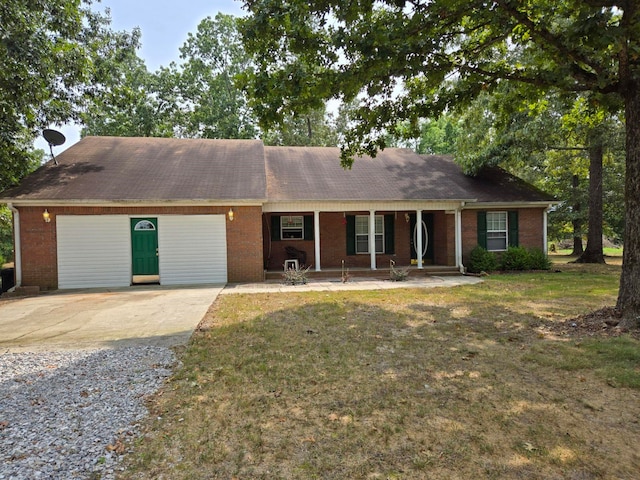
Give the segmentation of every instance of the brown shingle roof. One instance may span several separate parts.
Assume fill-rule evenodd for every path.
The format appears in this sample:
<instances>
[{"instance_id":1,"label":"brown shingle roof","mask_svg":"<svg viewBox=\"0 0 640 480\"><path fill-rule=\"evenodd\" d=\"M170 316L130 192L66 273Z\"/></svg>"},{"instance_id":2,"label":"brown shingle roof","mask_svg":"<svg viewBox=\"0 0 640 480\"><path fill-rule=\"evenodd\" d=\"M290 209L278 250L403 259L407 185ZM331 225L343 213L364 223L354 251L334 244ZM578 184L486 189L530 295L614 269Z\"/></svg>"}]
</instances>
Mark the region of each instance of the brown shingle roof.
<instances>
[{"instance_id":1,"label":"brown shingle roof","mask_svg":"<svg viewBox=\"0 0 640 480\"><path fill-rule=\"evenodd\" d=\"M455 182L477 202L554 202L554 197L548 194L499 167L486 167L480 170L476 176L465 175L462 170L453 160L451 156L436 156L422 155L421 157L426 160L428 165L427 169L437 169L441 171L447 171L450 179ZM428 171L424 173L428 175Z\"/></svg>"},{"instance_id":2,"label":"brown shingle roof","mask_svg":"<svg viewBox=\"0 0 640 480\"><path fill-rule=\"evenodd\" d=\"M50 162L24 179L20 185L4 192L1 196L15 201L20 199L39 200L138 201L177 200L264 200L266 196L266 187L263 144L258 140L228 140L118 137L86 137L56 157L59 165Z\"/></svg>"},{"instance_id":3,"label":"brown shingle roof","mask_svg":"<svg viewBox=\"0 0 640 480\"><path fill-rule=\"evenodd\" d=\"M497 203L514 202L555 202L554 197L548 194L519 178L507 172L499 167L485 167L474 177L464 175L460 170L460 182L462 187L473 193L474 197L477 202Z\"/></svg>"},{"instance_id":4,"label":"brown shingle roof","mask_svg":"<svg viewBox=\"0 0 640 480\"><path fill-rule=\"evenodd\" d=\"M407 149L387 149L379 153L376 158L365 157L356 159L351 170L343 170L339 163L339 149L320 147L265 147L267 174L267 195L270 201L321 200L463 200L489 202L524 202L553 201L552 197L536 189L499 168L484 169L476 179L465 175L449 156L420 156Z\"/></svg>"},{"instance_id":5,"label":"brown shingle roof","mask_svg":"<svg viewBox=\"0 0 640 480\"><path fill-rule=\"evenodd\" d=\"M461 200L487 202L553 202L551 197L498 168L484 169L477 178L466 177L449 156L420 156L407 149L385 149L375 158L364 157L356 159L351 170L342 169L339 162L339 149L326 147L264 147L260 140L229 140L105 137L87 137L57 156L59 166L50 162L23 180L21 184L2 193L0 198L16 202L21 200L109 202L144 201L223 201L227 200L286 201L351 201Z\"/></svg>"}]
</instances>

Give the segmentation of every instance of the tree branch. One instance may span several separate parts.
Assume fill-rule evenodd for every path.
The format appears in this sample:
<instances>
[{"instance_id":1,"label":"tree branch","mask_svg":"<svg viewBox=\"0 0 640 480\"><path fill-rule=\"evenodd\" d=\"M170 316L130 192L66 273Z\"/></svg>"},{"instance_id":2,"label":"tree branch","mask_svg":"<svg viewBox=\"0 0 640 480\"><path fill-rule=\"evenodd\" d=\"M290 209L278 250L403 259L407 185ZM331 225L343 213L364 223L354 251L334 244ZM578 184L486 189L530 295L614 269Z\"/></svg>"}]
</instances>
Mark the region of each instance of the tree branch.
<instances>
[{"instance_id":1,"label":"tree branch","mask_svg":"<svg viewBox=\"0 0 640 480\"><path fill-rule=\"evenodd\" d=\"M535 23L525 14L514 7L510 6L508 2L504 0L497 0L504 10L518 22L530 30L532 35L535 35L551 46L562 56L570 60L577 68L576 75L590 77L595 75L591 72L585 69L580 65L586 65L593 69L596 73L601 74L602 70L601 65L594 65L591 59L578 52L573 49L569 48L555 35L547 29Z\"/></svg>"},{"instance_id":2,"label":"tree branch","mask_svg":"<svg viewBox=\"0 0 640 480\"><path fill-rule=\"evenodd\" d=\"M459 70L484 76L492 81L501 79L514 81L540 87L557 87L558 83L557 79L552 81L545 78L539 75L529 76L520 74L515 72L503 71L489 71L477 66L470 66L466 65L460 67ZM563 90L574 92L579 92L594 91L602 94L615 93L619 91L619 82L612 83L604 87L599 87L594 78L594 83L586 82L582 84L578 83L574 85L563 85Z\"/></svg>"},{"instance_id":3,"label":"tree branch","mask_svg":"<svg viewBox=\"0 0 640 480\"><path fill-rule=\"evenodd\" d=\"M567 151L588 151L589 149L590 148L584 147L565 147L553 146L549 146L546 148L550 150Z\"/></svg>"},{"instance_id":4,"label":"tree branch","mask_svg":"<svg viewBox=\"0 0 640 480\"><path fill-rule=\"evenodd\" d=\"M584 4L593 7L597 8L599 7L606 8L619 7L623 2L619 0L582 0Z\"/></svg>"}]
</instances>

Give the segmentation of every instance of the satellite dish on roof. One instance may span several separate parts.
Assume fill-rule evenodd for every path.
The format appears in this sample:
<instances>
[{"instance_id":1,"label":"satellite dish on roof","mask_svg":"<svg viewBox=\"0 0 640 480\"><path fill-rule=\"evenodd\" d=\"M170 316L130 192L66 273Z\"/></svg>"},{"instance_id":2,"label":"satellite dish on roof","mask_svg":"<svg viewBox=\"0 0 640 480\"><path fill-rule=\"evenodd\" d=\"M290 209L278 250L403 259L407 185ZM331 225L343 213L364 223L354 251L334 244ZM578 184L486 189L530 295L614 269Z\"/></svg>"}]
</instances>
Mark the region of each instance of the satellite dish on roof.
<instances>
[{"instance_id":1,"label":"satellite dish on roof","mask_svg":"<svg viewBox=\"0 0 640 480\"><path fill-rule=\"evenodd\" d=\"M61 132L51 129L43 129L43 136L48 143L50 147L50 151L55 164L57 165L58 163L53 152L53 146L58 146L64 144L66 140L65 136Z\"/></svg>"}]
</instances>

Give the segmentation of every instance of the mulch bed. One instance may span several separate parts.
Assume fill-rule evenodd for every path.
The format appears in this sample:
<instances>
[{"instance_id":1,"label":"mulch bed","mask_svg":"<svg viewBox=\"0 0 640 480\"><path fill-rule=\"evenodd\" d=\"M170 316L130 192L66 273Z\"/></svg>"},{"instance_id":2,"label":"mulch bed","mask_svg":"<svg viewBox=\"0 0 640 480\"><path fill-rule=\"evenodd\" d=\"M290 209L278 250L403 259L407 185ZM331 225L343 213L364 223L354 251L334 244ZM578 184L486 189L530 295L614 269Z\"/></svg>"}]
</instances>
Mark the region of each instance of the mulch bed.
<instances>
[{"instance_id":1,"label":"mulch bed","mask_svg":"<svg viewBox=\"0 0 640 480\"><path fill-rule=\"evenodd\" d=\"M609 337L615 337L628 334L635 338L640 339L640 330L635 330L631 331L618 326L621 318L621 313L613 307L604 307L604 308L573 318L562 321L552 322L545 322L542 327L543 330L558 335L576 337L594 336Z\"/></svg>"}]
</instances>

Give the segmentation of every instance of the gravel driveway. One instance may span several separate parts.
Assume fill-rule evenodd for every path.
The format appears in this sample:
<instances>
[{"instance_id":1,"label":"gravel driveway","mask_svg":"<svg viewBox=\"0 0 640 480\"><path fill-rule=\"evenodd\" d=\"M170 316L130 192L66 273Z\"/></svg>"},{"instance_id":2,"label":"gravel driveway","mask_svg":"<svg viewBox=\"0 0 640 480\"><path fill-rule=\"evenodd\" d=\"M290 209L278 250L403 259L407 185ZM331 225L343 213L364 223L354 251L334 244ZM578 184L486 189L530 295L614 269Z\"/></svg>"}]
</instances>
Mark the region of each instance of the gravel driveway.
<instances>
[{"instance_id":1,"label":"gravel driveway","mask_svg":"<svg viewBox=\"0 0 640 480\"><path fill-rule=\"evenodd\" d=\"M52 352L22 353L5 353L0 355L0 479L113 479L124 447L123 440L138 434L138 422L146 416L145 398L156 391L170 374L174 358L173 352L167 347L138 346L113 349L71 350Z\"/></svg>"},{"instance_id":2,"label":"gravel driveway","mask_svg":"<svg viewBox=\"0 0 640 480\"><path fill-rule=\"evenodd\" d=\"M159 289L127 289L120 291L90 291L48 295L0 302L0 479L114 479L127 441L139 434L138 424L147 414L145 399L158 390L170 373L175 360L171 346L185 343L222 287Z\"/></svg>"}]
</instances>

